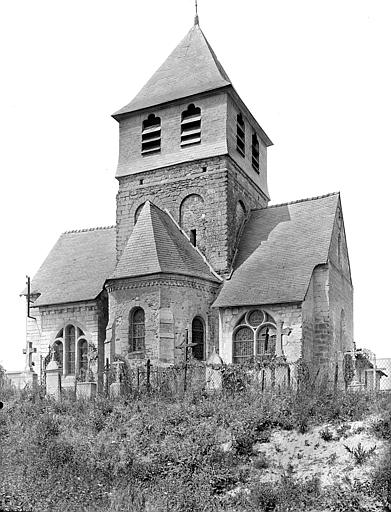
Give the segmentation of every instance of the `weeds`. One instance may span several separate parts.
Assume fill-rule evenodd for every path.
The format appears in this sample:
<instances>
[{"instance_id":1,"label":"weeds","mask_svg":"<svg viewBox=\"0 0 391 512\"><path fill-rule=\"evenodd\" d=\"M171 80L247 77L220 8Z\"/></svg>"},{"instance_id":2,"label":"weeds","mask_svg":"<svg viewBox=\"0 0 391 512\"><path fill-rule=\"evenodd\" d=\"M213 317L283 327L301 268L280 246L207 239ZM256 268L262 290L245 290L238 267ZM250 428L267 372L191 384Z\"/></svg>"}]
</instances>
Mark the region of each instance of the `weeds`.
<instances>
[{"instance_id":1,"label":"weeds","mask_svg":"<svg viewBox=\"0 0 391 512\"><path fill-rule=\"evenodd\" d=\"M367 450L363 447L361 443L358 443L357 447L350 448L349 446L345 445L344 446L347 451L354 457L356 464L361 465L368 461L374 454L376 450L376 445L375 445Z\"/></svg>"},{"instance_id":2,"label":"weeds","mask_svg":"<svg viewBox=\"0 0 391 512\"><path fill-rule=\"evenodd\" d=\"M320 431L319 434L322 439L327 442L333 440L333 432L328 428L330 427L326 427Z\"/></svg>"},{"instance_id":3,"label":"weeds","mask_svg":"<svg viewBox=\"0 0 391 512\"><path fill-rule=\"evenodd\" d=\"M233 383L233 391L212 397L191 393L180 398L153 395L113 400L99 398L93 402L78 402L71 395L57 402L43 398L40 392L26 391L1 411L0 416L6 414L0 448L2 455L0 459L0 510L11 510L92 512L147 511L155 512L192 510L206 512L268 510L276 512L314 510L325 510L333 498L323 494L316 479L305 482L295 481L292 471L273 484L261 484L253 478L270 467L271 462L265 455L254 452L254 443L269 443L271 433L275 428L302 431L336 418L340 421L359 419L368 411L380 411L383 398L372 395L330 394L326 389L316 393L281 391L260 393ZM377 485L375 492L381 496L386 495L391 473L391 454L381 473L376 473ZM232 450L222 453L219 431L232 441ZM375 450L356 447L359 458L368 460ZM351 502L355 505L366 490L355 489ZM346 510L351 510L348 494L341 491L341 498ZM383 437L387 425L379 424L375 428ZM339 433L344 434L348 428L341 425Z\"/></svg>"}]
</instances>

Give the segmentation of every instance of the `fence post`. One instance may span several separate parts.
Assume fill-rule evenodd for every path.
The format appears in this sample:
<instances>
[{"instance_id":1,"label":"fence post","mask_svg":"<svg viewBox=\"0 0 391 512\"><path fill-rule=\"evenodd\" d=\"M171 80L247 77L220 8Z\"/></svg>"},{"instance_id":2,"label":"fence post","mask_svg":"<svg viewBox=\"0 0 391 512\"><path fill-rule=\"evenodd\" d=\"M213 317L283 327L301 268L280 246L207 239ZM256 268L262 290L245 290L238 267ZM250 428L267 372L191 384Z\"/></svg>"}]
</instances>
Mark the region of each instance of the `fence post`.
<instances>
[{"instance_id":1,"label":"fence post","mask_svg":"<svg viewBox=\"0 0 391 512\"><path fill-rule=\"evenodd\" d=\"M150 359L148 359L146 365L146 373L147 387L147 391L150 391L150 380L151 364Z\"/></svg>"}]
</instances>

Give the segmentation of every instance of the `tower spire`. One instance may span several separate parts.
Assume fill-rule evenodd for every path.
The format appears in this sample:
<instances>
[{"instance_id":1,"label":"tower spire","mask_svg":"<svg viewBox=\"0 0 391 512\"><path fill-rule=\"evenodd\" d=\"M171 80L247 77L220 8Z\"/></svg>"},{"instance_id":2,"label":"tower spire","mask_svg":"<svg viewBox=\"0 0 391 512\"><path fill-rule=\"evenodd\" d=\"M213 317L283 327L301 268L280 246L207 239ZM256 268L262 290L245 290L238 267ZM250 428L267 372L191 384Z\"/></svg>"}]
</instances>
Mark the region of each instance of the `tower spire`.
<instances>
[{"instance_id":1,"label":"tower spire","mask_svg":"<svg viewBox=\"0 0 391 512\"><path fill-rule=\"evenodd\" d=\"M199 25L198 7L198 0L195 0L195 14L194 25Z\"/></svg>"}]
</instances>

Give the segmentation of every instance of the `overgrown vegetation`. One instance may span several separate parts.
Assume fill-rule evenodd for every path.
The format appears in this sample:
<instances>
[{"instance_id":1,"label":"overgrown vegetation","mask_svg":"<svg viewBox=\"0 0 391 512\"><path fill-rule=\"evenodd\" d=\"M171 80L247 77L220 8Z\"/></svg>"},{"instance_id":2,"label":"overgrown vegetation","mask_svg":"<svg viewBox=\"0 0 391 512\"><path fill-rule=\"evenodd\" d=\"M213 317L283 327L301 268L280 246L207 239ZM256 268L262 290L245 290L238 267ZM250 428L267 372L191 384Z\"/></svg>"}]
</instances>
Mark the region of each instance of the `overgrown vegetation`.
<instances>
[{"instance_id":1,"label":"overgrown vegetation","mask_svg":"<svg viewBox=\"0 0 391 512\"><path fill-rule=\"evenodd\" d=\"M236 386L237 378L231 373L228 378L233 387L221 395L210 396L202 393L189 393L177 399L154 394L123 397L115 401L100 397L93 402L77 401L70 395L57 402L44 398L42 393L25 392L16 397L0 396L6 406L0 413L0 511L64 511L151 512L214 511L242 512L251 511L364 511L369 497L383 507L390 506L391 451L367 487L355 482L323 490L317 477L304 481L298 480L288 468L279 481L266 483L260 478L270 465L269 459L254 449L255 444L266 445L270 440L271 432L276 429L306 431L319 424L328 423L336 425L341 436L347 431L346 422L360 420L367 415L387 411L389 396L378 394L330 392L326 389L310 392L307 388L297 391L253 392L244 385ZM386 426L374 427L384 438Z\"/></svg>"}]
</instances>

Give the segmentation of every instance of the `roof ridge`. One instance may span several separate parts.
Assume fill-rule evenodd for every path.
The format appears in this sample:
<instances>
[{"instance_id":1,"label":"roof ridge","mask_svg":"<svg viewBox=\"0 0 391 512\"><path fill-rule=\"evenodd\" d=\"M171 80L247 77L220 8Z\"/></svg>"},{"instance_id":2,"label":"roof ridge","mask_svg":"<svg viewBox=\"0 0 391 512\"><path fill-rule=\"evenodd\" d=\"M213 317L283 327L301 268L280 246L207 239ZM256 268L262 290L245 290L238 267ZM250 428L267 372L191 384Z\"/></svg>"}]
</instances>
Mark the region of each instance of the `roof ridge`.
<instances>
[{"instance_id":1,"label":"roof ridge","mask_svg":"<svg viewBox=\"0 0 391 512\"><path fill-rule=\"evenodd\" d=\"M336 195L340 195L339 191L335 192L334 192L318 196L291 201L277 204L269 205L265 207L261 208L255 208L250 211L259 211L261 210L274 208L298 203L311 201L320 199Z\"/></svg>"},{"instance_id":2,"label":"roof ridge","mask_svg":"<svg viewBox=\"0 0 391 512\"><path fill-rule=\"evenodd\" d=\"M80 229L74 230L69 230L62 233L62 235L76 233L88 232L101 230L112 229L116 227L115 225L112 225L108 226L102 226L91 228Z\"/></svg>"}]
</instances>

